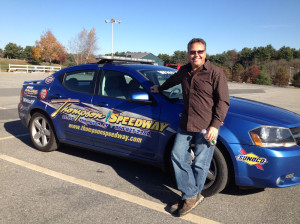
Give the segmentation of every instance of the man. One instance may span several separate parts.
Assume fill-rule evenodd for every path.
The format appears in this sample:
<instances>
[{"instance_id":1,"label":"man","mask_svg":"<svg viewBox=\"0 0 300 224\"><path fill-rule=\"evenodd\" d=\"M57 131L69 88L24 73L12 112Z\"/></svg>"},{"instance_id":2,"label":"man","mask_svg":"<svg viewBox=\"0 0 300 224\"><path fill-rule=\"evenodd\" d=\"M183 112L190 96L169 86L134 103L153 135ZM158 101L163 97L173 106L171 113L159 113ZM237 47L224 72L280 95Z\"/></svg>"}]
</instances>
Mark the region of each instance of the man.
<instances>
[{"instance_id":1,"label":"man","mask_svg":"<svg viewBox=\"0 0 300 224\"><path fill-rule=\"evenodd\" d=\"M154 93L158 93L178 84L182 85L184 108L172 151L171 156L178 188L182 194L182 200L171 207L170 212L175 215L182 216L189 212L201 202L204 198L201 194L207 175L213 155L215 147L209 144L210 141L216 140L220 126L225 118L229 105L229 99L228 88L225 73L219 68L211 64L206 58L206 43L203 39L195 38L188 43L188 55L189 63L181 67L178 72L169 78L160 86L152 86L150 90ZM195 157L191 166L190 163L190 143L193 138L195 141L194 153ZM205 135L200 132L204 129L208 131Z\"/></svg>"}]
</instances>

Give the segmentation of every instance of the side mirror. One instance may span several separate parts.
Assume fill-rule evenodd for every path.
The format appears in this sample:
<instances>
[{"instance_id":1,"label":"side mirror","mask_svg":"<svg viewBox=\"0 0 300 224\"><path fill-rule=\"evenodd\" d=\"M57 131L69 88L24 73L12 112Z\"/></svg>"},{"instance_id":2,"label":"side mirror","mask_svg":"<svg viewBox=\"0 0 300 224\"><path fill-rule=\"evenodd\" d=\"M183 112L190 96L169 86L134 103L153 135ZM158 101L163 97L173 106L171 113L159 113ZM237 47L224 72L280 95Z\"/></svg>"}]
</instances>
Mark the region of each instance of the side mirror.
<instances>
[{"instance_id":1,"label":"side mirror","mask_svg":"<svg viewBox=\"0 0 300 224\"><path fill-rule=\"evenodd\" d=\"M138 102L151 103L149 100L149 98L150 98L148 93L144 92L137 92L139 93L134 93L130 95L130 101Z\"/></svg>"}]
</instances>

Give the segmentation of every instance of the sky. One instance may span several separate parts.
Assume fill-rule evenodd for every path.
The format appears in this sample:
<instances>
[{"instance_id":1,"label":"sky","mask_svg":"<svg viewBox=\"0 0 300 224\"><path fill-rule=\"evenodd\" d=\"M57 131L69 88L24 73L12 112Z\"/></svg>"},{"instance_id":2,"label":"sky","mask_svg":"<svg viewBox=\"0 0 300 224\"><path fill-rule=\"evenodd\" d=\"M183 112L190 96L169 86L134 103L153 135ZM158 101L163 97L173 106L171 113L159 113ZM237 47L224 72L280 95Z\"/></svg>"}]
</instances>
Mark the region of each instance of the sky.
<instances>
[{"instance_id":1,"label":"sky","mask_svg":"<svg viewBox=\"0 0 300 224\"><path fill-rule=\"evenodd\" d=\"M277 50L284 46L300 49L300 21L299 17L300 7L300 0L184 0L105 0L53 0L49 1L41 0L0 0L0 48L4 49L7 44L11 42L23 47L34 46L36 41L40 39L42 34L50 30L59 42L68 49L70 40L75 38L84 28L90 31L94 26L99 49L95 54L109 54L112 50L112 24L104 22L113 18L121 23L113 24L113 50L120 52L126 51L135 52L149 52L155 55L162 54L172 55L176 51L186 51L187 44L192 38L199 37L204 39L207 43L207 53L211 55L220 54L229 50L241 51L245 47L251 48L271 45Z\"/></svg>"}]
</instances>

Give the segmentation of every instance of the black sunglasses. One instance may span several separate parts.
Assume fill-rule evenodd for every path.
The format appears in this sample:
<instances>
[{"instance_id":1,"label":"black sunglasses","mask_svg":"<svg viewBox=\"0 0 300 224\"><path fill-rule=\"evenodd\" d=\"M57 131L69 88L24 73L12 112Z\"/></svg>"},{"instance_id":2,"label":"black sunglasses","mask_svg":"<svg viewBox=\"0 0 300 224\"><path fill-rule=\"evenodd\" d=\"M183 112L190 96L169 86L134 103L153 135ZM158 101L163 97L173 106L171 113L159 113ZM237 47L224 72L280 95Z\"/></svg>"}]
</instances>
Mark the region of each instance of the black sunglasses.
<instances>
[{"instance_id":1,"label":"black sunglasses","mask_svg":"<svg viewBox=\"0 0 300 224\"><path fill-rule=\"evenodd\" d=\"M196 55L196 53L201 54L205 52L205 50L199 50L197 51L189 51L189 54L192 55Z\"/></svg>"}]
</instances>

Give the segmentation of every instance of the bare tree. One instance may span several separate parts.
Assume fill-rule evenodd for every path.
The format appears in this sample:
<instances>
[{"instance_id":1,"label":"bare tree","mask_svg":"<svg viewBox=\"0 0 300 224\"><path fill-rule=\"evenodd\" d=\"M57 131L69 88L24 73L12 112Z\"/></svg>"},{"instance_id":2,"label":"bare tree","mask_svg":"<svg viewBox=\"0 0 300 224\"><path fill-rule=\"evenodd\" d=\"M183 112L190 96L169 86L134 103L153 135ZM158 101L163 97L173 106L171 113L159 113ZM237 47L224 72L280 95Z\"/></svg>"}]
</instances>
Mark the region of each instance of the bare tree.
<instances>
[{"instance_id":1,"label":"bare tree","mask_svg":"<svg viewBox=\"0 0 300 224\"><path fill-rule=\"evenodd\" d=\"M224 64L230 68L231 73L232 73L234 65L239 61L239 54L235 51L237 50L231 50L227 52L226 55L227 56Z\"/></svg>"},{"instance_id":2,"label":"bare tree","mask_svg":"<svg viewBox=\"0 0 300 224\"><path fill-rule=\"evenodd\" d=\"M77 64L84 64L88 62L90 57L94 54L96 50L98 50L96 34L95 33L96 29L94 28L91 29L89 33L83 26L83 30L75 37L69 41L69 48L70 52L73 56L76 63Z\"/></svg>"}]
</instances>

